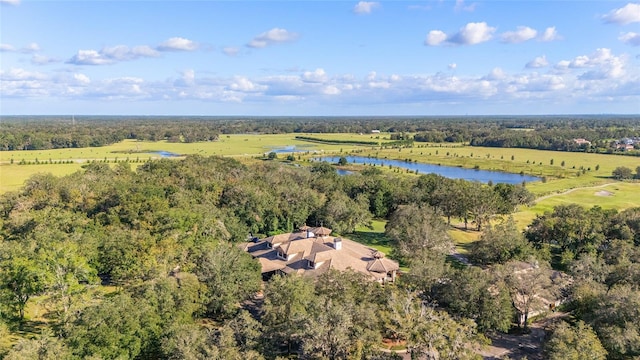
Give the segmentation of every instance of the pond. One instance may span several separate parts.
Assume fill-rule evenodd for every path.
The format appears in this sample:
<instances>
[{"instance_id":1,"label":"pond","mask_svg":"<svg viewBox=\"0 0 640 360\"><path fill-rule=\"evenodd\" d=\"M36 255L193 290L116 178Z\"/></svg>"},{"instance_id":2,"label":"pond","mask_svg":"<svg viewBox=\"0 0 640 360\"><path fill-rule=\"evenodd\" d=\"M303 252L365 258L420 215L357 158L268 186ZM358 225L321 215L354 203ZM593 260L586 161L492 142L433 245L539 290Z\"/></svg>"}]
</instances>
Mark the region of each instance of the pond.
<instances>
[{"instance_id":1,"label":"pond","mask_svg":"<svg viewBox=\"0 0 640 360\"><path fill-rule=\"evenodd\" d=\"M304 152L309 151L309 148L305 148L304 146L288 145L288 146L272 148L269 152L273 152L278 154L283 153L291 153Z\"/></svg>"},{"instance_id":2,"label":"pond","mask_svg":"<svg viewBox=\"0 0 640 360\"><path fill-rule=\"evenodd\" d=\"M462 179L472 181L500 183L517 184L524 182L538 181L542 179L534 176L516 174L496 171L480 170L420 163L408 162L398 160L382 159L353 156L346 156L347 163L383 166L390 166L405 169L423 174L434 173L448 178L457 179ZM325 161L333 163L337 163L340 157L320 157L313 160L321 161Z\"/></svg>"},{"instance_id":3,"label":"pond","mask_svg":"<svg viewBox=\"0 0 640 360\"><path fill-rule=\"evenodd\" d=\"M158 155L163 158L179 157L183 156L182 155L175 153L174 153L167 151L153 151L152 154L154 154Z\"/></svg>"}]
</instances>

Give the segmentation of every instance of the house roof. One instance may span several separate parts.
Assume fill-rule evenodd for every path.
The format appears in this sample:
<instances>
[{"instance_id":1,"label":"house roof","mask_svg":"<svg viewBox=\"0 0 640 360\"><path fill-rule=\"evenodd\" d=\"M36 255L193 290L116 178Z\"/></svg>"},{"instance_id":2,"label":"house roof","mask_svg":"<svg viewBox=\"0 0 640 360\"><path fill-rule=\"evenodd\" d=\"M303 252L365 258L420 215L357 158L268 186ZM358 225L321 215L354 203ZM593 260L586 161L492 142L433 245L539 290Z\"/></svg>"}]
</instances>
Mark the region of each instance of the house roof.
<instances>
[{"instance_id":1,"label":"house roof","mask_svg":"<svg viewBox=\"0 0 640 360\"><path fill-rule=\"evenodd\" d=\"M386 258L374 249L345 238L341 238L342 246L340 250L336 250L333 246L334 242L337 238L331 236L309 237L305 233L282 234L266 238L253 243L249 243L243 246L244 250L260 261L263 274L279 270L287 274L298 273L307 276L317 276L331 269L343 271L350 269L367 275L374 280L384 279L388 273L399 269L397 262ZM315 264L314 268L309 267L309 260ZM284 258L278 256L278 252L285 255ZM310 229L315 235L319 234Z\"/></svg>"}]
</instances>

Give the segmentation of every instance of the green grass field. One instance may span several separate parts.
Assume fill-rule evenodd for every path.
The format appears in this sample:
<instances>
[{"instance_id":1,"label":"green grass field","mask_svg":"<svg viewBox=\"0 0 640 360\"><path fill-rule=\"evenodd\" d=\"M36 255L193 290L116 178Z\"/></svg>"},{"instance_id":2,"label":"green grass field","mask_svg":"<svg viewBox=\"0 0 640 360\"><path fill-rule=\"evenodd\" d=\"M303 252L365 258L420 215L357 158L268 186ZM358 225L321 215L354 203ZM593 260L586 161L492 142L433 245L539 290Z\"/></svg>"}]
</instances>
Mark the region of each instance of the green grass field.
<instances>
[{"instance_id":1,"label":"green grass field","mask_svg":"<svg viewBox=\"0 0 640 360\"><path fill-rule=\"evenodd\" d=\"M19 190L27 179L37 173L50 173L56 176L63 176L71 174L81 169L81 163L74 163L72 164L60 164L26 165L18 165L0 164L0 194L10 191L15 191Z\"/></svg>"},{"instance_id":2,"label":"green grass field","mask_svg":"<svg viewBox=\"0 0 640 360\"><path fill-rule=\"evenodd\" d=\"M612 183L611 173L617 166L625 166L635 170L640 164L640 158L627 156L547 151L520 149L472 147L459 144L433 144L415 143L414 148L392 149L373 149L367 146L323 144L294 139L296 135L311 136L329 140L374 141L378 140L383 143L391 137L389 133L375 134L248 134L222 135L219 141L196 143L170 143L165 141L153 142L127 140L106 147L94 148L0 152L0 193L19 189L27 178L36 173L44 172L60 176L72 173L79 170L82 162L93 160L143 160L160 157L153 152L164 151L185 155L190 154L244 157L249 158L263 155L275 149L294 146L296 150L304 150L299 154L305 158L311 157L306 152L344 154L356 151L360 155L402 160L409 159L418 162L484 169L545 176L548 181L527 183L527 188L538 196L558 193L571 189ZM590 199L588 195L578 192L540 202L535 206L515 216L519 219L532 219L532 214L551 208L557 202L576 202L586 204L601 204L620 209L638 205L638 188L633 186L621 186L615 196ZM51 161L73 160L74 164L47 164ZM37 158L41 165L18 165L19 161L35 162Z\"/></svg>"}]
</instances>

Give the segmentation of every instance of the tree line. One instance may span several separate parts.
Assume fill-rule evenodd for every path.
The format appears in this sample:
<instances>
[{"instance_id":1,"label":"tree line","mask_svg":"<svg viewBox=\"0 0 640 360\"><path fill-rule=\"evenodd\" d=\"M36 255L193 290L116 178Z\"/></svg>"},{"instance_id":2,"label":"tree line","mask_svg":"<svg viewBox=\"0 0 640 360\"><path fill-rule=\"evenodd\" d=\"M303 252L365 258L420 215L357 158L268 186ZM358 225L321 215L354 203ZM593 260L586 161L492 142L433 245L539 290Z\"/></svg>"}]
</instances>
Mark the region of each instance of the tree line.
<instances>
[{"instance_id":1,"label":"tree line","mask_svg":"<svg viewBox=\"0 0 640 360\"><path fill-rule=\"evenodd\" d=\"M0 151L90 147L103 146L128 139L181 142L214 141L222 134L260 133L265 134L288 133L370 133L374 130L392 133L394 139L408 141L469 143L474 146L511 147L571 151L608 151L609 141L629 137L640 136L638 116L599 116L570 116L530 116L510 117L502 116L428 117L244 117L100 116L57 117L53 116L2 116L0 123ZM575 144L573 138L584 138L592 142L591 146ZM407 133L415 134L409 139Z\"/></svg>"}]
</instances>

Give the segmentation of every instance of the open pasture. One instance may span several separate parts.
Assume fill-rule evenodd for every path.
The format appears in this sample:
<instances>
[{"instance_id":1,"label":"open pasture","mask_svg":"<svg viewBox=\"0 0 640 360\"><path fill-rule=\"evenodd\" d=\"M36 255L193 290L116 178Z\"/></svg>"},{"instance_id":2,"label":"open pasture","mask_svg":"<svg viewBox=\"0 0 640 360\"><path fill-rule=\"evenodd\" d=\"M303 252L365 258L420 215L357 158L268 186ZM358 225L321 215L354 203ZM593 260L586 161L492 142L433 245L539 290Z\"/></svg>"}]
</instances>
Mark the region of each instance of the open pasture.
<instances>
[{"instance_id":1,"label":"open pasture","mask_svg":"<svg viewBox=\"0 0 640 360\"><path fill-rule=\"evenodd\" d=\"M295 139L295 135L314 135L312 134L238 134L234 135L221 135L220 140L214 142L178 143L163 141L156 142L128 140L102 147L76 148L26 151L0 151L0 193L19 189L27 178L37 173L51 173L57 176L67 175L81 169L81 164L92 160L101 161L105 160L112 161L118 160L143 161L153 158L159 158L158 151L164 151L182 155L195 154L205 156L260 156L271 151L283 150L293 147L291 151L310 152L336 152L344 149L357 148L357 145L340 145L313 143ZM326 139L351 140L350 134L331 134ZM369 140L368 136L353 135L362 140ZM72 164L58 164L55 162L66 162L71 160ZM32 165L18 165L22 160Z\"/></svg>"},{"instance_id":2,"label":"open pasture","mask_svg":"<svg viewBox=\"0 0 640 360\"><path fill-rule=\"evenodd\" d=\"M18 165L0 164L0 194L10 191L16 191L20 189L28 178L38 173L49 173L59 177L71 174L81 169L81 163L73 163L71 164L51 164L29 165Z\"/></svg>"},{"instance_id":3,"label":"open pasture","mask_svg":"<svg viewBox=\"0 0 640 360\"><path fill-rule=\"evenodd\" d=\"M112 160L118 157L121 161L128 157L133 160L137 157L144 159L160 156L154 152L163 151L184 155L195 154L206 156L252 156L261 155L274 150L283 150L290 147L296 147L292 151L301 152L312 151L338 151L344 149L356 148L359 146L346 144L340 145L316 143L295 139L295 136L309 136L332 140L348 140L373 141L368 135L346 134L309 134L241 134L221 135L219 141L190 143L181 143L162 141L155 142L147 141L126 140L112 145L100 147L43 150L27 151L6 151L0 152L0 163L9 163L12 158L15 164L22 160L46 162L50 160L101 160L105 158Z\"/></svg>"}]
</instances>

